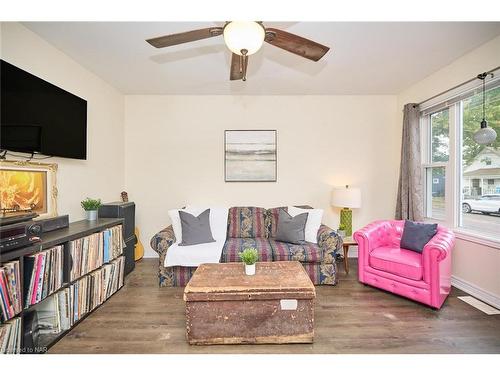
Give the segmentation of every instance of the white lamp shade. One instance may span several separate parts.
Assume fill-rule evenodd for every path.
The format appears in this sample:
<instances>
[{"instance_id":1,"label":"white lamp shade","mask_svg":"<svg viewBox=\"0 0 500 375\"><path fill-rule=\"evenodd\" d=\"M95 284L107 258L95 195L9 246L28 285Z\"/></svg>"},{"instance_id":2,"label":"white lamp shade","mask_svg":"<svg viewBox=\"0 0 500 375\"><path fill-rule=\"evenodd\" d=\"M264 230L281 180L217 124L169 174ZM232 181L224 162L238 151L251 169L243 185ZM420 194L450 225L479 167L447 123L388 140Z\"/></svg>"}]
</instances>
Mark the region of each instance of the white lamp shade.
<instances>
[{"instance_id":1,"label":"white lamp shade","mask_svg":"<svg viewBox=\"0 0 500 375\"><path fill-rule=\"evenodd\" d=\"M265 31L262 25L253 21L233 21L226 25L223 32L225 44L234 53L238 55L242 55L242 50L247 50L247 55L252 55L260 49L263 43L265 36Z\"/></svg>"},{"instance_id":2,"label":"white lamp shade","mask_svg":"<svg viewBox=\"0 0 500 375\"><path fill-rule=\"evenodd\" d=\"M334 188L332 192L331 201L331 205L336 207L355 208L361 208L361 191L359 188L347 187L340 187L338 188Z\"/></svg>"}]
</instances>

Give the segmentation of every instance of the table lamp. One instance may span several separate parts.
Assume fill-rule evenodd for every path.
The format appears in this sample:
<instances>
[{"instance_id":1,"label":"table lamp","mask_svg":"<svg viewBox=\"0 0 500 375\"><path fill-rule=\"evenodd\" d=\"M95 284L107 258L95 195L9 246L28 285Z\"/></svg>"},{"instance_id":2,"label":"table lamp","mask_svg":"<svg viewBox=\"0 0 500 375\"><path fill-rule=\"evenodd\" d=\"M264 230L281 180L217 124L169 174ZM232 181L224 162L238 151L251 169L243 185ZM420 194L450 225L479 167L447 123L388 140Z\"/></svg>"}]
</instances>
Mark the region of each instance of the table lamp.
<instances>
[{"instance_id":1,"label":"table lamp","mask_svg":"<svg viewBox=\"0 0 500 375\"><path fill-rule=\"evenodd\" d=\"M340 224L344 226L347 236L352 236L352 212L351 208L361 208L361 192L359 188L352 188L347 185L344 187L334 188L332 192L331 201L331 205L337 207L341 207L342 209L340 213Z\"/></svg>"}]
</instances>

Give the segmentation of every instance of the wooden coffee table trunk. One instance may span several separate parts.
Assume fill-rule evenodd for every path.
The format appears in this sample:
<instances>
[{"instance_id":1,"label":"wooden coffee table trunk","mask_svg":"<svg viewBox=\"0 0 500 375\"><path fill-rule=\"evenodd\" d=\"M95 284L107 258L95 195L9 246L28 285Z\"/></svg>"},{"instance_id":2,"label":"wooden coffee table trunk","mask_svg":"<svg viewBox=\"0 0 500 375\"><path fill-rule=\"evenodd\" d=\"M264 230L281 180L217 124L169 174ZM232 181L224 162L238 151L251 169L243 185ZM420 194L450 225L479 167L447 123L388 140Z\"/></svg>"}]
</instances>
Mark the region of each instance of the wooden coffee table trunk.
<instances>
[{"instance_id":1,"label":"wooden coffee table trunk","mask_svg":"<svg viewBox=\"0 0 500 375\"><path fill-rule=\"evenodd\" d=\"M186 309L187 339L189 343L201 345L216 344L312 343L314 335L314 311L315 287L299 262L263 262L257 264L255 276L245 276L243 263L204 264L199 267L185 288L184 297Z\"/></svg>"}]
</instances>

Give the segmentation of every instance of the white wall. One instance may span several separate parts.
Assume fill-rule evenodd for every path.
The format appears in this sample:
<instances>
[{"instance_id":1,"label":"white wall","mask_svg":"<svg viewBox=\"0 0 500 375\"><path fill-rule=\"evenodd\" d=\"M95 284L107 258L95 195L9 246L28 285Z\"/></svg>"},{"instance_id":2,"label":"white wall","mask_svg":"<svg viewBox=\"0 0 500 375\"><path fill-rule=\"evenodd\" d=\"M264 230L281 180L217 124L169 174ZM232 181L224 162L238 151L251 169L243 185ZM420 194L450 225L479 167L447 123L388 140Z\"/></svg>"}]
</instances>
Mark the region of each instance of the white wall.
<instances>
[{"instance_id":1,"label":"white wall","mask_svg":"<svg viewBox=\"0 0 500 375\"><path fill-rule=\"evenodd\" d=\"M123 124L124 98L122 94L89 71L26 28L18 23L1 23L1 58L86 100L88 106L87 119L87 160L79 160L60 158L52 158L43 161L58 164L57 183L59 193L58 202L58 213L63 214L70 214L70 221L80 220L84 215L79 202L87 196L101 198L105 201L118 200L124 185L124 137Z\"/></svg>"},{"instance_id":2,"label":"white wall","mask_svg":"<svg viewBox=\"0 0 500 375\"><path fill-rule=\"evenodd\" d=\"M399 122L402 122L402 109L404 104L412 102L419 102L463 82L480 73L499 66L500 60L500 36L463 56L447 66L407 89L398 95L398 110ZM487 302L496 304L500 308L500 249L483 245L462 239L458 239L453 254L453 275L457 280L461 280L470 285L468 292L473 292L474 288L483 293L482 299L488 298ZM465 289L464 285L459 285Z\"/></svg>"},{"instance_id":3,"label":"white wall","mask_svg":"<svg viewBox=\"0 0 500 375\"><path fill-rule=\"evenodd\" d=\"M338 226L338 210L331 208L329 203L332 186L348 184L362 188L363 208L354 211L354 227L358 228L374 219L393 217L399 164L399 125L396 121L396 97L392 96L125 96L125 182L130 198L137 203L137 221L148 256L156 254L149 248L149 239L159 230L169 224L167 210L189 204L255 205L266 207L293 204L307 204L325 209L325 223L334 227ZM278 182L224 183L224 133L225 129L276 129L278 141Z\"/></svg>"}]
</instances>

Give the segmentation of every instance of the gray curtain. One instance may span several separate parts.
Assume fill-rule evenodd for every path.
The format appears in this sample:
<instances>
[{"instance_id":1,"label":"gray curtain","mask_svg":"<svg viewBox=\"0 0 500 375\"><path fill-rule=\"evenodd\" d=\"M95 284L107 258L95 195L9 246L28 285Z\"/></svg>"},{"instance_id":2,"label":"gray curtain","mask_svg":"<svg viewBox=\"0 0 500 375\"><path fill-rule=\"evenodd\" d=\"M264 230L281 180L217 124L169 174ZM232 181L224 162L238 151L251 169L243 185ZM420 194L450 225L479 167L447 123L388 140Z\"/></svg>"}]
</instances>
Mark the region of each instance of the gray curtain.
<instances>
[{"instance_id":1,"label":"gray curtain","mask_svg":"<svg viewBox=\"0 0 500 375\"><path fill-rule=\"evenodd\" d=\"M402 135L401 161L396 210L395 219L406 219L415 221L419 221L423 220L423 193L420 140L419 111L418 105L411 103L404 106L403 128Z\"/></svg>"}]
</instances>

